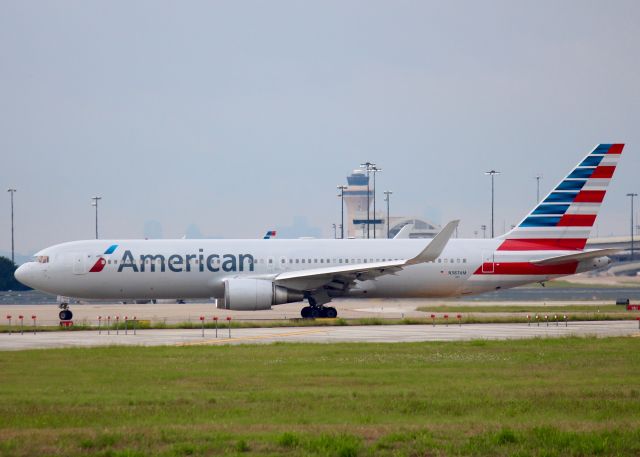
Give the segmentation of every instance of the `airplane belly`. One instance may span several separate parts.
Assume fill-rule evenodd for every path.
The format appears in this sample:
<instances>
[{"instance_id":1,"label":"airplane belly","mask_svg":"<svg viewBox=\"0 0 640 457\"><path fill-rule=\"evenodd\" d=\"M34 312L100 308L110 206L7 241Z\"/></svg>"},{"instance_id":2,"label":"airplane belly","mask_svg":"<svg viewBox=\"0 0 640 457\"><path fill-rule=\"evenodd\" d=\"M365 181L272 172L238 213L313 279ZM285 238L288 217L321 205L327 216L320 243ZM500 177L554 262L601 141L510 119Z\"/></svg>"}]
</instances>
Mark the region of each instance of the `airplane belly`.
<instances>
[{"instance_id":1,"label":"airplane belly","mask_svg":"<svg viewBox=\"0 0 640 457\"><path fill-rule=\"evenodd\" d=\"M113 272L100 272L102 273L79 275L68 275L64 278L60 275L51 279L48 291L56 294L78 298L99 299L124 299L139 298L160 299L191 298L208 298L221 295L222 280L214 281L210 275L195 273L186 273L178 278L175 273L163 272L136 273L125 275Z\"/></svg>"}]
</instances>

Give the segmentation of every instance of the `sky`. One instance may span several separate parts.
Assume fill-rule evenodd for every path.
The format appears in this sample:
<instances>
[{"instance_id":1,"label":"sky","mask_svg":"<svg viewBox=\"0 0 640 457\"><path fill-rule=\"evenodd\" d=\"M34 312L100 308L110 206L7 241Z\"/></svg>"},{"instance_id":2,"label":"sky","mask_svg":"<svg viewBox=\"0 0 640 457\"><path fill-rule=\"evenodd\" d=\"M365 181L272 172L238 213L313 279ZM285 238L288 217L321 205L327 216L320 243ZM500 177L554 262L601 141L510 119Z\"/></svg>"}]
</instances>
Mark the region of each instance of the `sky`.
<instances>
[{"instance_id":1,"label":"sky","mask_svg":"<svg viewBox=\"0 0 640 457\"><path fill-rule=\"evenodd\" d=\"M369 160L383 168L377 179L380 204L383 190L392 190L391 214L427 218L440 225L460 217L460 236L471 237L490 219L490 179L483 172L496 168L496 233L517 222L536 204L536 174L542 174L541 193L547 193L597 143L623 142L627 145L592 236L621 235L629 233L629 192L640 192L640 3L636 1L321 1L22 1L0 1L0 185L15 188L16 253L29 254L54 243L94 237L94 211L90 197L100 195L100 238L181 237L185 235L233 238L260 238L268 229L300 227L313 236L333 237L331 225L341 218L336 188L359 163ZM0 252L10 252L10 194L5 193L0 220Z\"/></svg>"}]
</instances>

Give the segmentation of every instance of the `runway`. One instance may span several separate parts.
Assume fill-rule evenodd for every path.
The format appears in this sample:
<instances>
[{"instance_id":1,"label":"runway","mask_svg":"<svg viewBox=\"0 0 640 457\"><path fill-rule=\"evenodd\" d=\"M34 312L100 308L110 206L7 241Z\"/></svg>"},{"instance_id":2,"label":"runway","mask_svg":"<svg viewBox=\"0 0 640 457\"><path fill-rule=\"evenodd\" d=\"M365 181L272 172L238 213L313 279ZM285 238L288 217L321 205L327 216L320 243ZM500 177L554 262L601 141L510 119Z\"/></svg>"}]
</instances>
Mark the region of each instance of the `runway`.
<instances>
[{"instance_id":1,"label":"runway","mask_svg":"<svg viewBox=\"0 0 640 457\"><path fill-rule=\"evenodd\" d=\"M134 334L130 329L125 336L123 329L116 335L113 330L108 334L104 331L83 331L28 333L0 334L0 350L17 350L80 347L90 347L119 345L126 346L187 346L243 344L265 344L279 342L315 343L366 342L388 343L434 341L460 341L478 339L498 340L574 336L633 336L640 337L637 321L592 321L588 322L570 322L568 326L560 325L492 324L435 325L399 325L300 327L233 329L220 329L216 338L214 329L205 329L204 338L200 329L139 330Z\"/></svg>"}]
</instances>

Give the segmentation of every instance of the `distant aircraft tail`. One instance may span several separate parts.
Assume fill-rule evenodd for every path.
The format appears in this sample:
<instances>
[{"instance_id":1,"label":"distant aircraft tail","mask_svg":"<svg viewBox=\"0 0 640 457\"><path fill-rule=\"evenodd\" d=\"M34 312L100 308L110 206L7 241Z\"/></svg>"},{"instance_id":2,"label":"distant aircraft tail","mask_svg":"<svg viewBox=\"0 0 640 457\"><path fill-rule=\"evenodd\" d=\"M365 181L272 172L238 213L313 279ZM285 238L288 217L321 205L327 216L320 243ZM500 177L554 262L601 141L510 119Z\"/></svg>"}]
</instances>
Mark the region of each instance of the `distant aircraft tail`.
<instances>
[{"instance_id":1,"label":"distant aircraft tail","mask_svg":"<svg viewBox=\"0 0 640 457\"><path fill-rule=\"evenodd\" d=\"M267 231L263 239L268 239L275 238L276 236L276 231Z\"/></svg>"},{"instance_id":2,"label":"distant aircraft tail","mask_svg":"<svg viewBox=\"0 0 640 457\"><path fill-rule=\"evenodd\" d=\"M514 229L498 238L504 240L497 250L504 251L561 250L583 250L605 195L607 187L614 173L617 162L625 144L600 144L579 163L564 180L559 183Z\"/></svg>"}]
</instances>

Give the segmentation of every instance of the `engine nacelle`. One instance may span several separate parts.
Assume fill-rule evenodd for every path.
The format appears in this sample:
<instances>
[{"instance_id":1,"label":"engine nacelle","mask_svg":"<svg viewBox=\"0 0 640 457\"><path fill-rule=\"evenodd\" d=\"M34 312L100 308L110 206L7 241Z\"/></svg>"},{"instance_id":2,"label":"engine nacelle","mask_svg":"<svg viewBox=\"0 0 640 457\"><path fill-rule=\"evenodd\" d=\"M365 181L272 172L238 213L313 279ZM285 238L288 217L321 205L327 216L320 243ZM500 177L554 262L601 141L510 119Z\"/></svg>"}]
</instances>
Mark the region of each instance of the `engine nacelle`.
<instances>
[{"instance_id":1,"label":"engine nacelle","mask_svg":"<svg viewBox=\"0 0 640 457\"><path fill-rule=\"evenodd\" d=\"M225 292L224 302L218 300L218 308L224 308L224 309L249 311L270 309L274 305L302 301L304 297L302 293L288 289L284 287L273 284L271 280L253 279L228 279L224 281Z\"/></svg>"}]
</instances>

